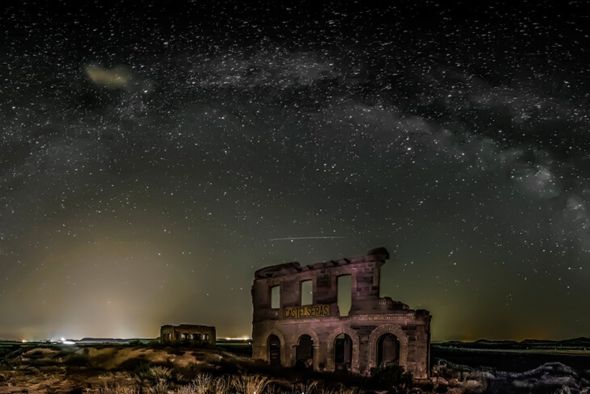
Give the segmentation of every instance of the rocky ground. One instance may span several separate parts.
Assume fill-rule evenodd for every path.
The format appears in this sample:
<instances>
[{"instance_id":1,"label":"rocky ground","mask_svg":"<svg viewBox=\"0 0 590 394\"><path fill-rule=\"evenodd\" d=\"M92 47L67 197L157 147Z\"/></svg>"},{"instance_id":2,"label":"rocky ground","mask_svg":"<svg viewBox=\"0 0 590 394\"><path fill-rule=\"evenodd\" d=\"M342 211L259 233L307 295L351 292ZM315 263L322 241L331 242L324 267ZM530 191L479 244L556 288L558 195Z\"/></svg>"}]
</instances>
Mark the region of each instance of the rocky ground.
<instances>
[{"instance_id":1,"label":"rocky ground","mask_svg":"<svg viewBox=\"0 0 590 394\"><path fill-rule=\"evenodd\" d=\"M586 394L590 392L590 366L584 370L576 370L564 364L557 362L546 363L534 369L522 372L507 372L484 367L476 368L454 364L441 360L433 369L433 384L437 387L446 386L449 393L458 393L481 392L498 394L553 393L557 394L574 393Z\"/></svg>"}]
</instances>

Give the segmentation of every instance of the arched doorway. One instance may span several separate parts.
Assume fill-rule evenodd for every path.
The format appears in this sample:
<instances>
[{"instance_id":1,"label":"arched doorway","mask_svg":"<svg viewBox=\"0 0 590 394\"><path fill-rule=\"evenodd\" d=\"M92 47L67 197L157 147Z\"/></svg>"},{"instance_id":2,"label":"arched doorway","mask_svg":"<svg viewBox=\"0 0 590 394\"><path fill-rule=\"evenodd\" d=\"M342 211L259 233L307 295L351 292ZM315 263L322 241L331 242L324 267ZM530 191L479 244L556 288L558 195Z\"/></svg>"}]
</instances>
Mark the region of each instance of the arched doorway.
<instances>
[{"instance_id":1,"label":"arched doorway","mask_svg":"<svg viewBox=\"0 0 590 394\"><path fill-rule=\"evenodd\" d=\"M313 340L310 335L305 334L300 336L296 347L295 358L295 366L303 368L313 368Z\"/></svg>"},{"instance_id":2,"label":"arched doorway","mask_svg":"<svg viewBox=\"0 0 590 394\"><path fill-rule=\"evenodd\" d=\"M350 371L352 362L352 354L353 350L351 337L344 333L337 336L334 341L334 354L335 370L340 371Z\"/></svg>"},{"instance_id":3,"label":"arched doorway","mask_svg":"<svg viewBox=\"0 0 590 394\"><path fill-rule=\"evenodd\" d=\"M377 342L377 366L399 365L400 357L400 345L399 341L396 336L390 333L385 333L387 334L382 335Z\"/></svg>"},{"instance_id":4,"label":"arched doorway","mask_svg":"<svg viewBox=\"0 0 590 394\"><path fill-rule=\"evenodd\" d=\"M281 346L280 339L274 334L269 336L267 341L268 357L269 364L272 366L281 366Z\"/></svg>"}]
</instances>

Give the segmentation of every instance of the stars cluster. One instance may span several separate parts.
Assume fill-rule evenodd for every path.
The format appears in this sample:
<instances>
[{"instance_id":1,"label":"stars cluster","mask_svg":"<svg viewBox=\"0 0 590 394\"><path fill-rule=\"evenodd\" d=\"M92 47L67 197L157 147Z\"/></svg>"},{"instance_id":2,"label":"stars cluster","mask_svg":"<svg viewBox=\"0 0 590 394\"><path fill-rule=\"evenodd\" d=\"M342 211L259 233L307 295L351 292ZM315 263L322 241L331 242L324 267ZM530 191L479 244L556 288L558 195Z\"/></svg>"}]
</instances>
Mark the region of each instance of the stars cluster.
<instances>
[{"instance_id":1,"label":"stars cluster","mask_svg":"<svg viewBox=\"0 0 590 394\"><path fill-rule=\"evenodd\" d=\"M361 6L311 5L278 9L265 5L235 9L191 2L182 13L160 4L141 9L129 4L109 11L98 3L76 12L27 7L8 9L3 16L4 36L0 69L0 282L0 336L154 336L161 323L190 321L218 325L221 335L240 336L249 334L249 288L255 268L296 259L305 263L358 254L382 244L394 252L394 261L383 268L382 293L434 312L436 339L475 337L574 336L590 328L590 320L571 317L571 309L587 307L588 262L590 258L588 70L585 48L590 38L575 3L561 15L549 6L498 9L492 5L469 11L428 2L422 5L400 5L378 10Z\"/></svg>"}]
</instances>

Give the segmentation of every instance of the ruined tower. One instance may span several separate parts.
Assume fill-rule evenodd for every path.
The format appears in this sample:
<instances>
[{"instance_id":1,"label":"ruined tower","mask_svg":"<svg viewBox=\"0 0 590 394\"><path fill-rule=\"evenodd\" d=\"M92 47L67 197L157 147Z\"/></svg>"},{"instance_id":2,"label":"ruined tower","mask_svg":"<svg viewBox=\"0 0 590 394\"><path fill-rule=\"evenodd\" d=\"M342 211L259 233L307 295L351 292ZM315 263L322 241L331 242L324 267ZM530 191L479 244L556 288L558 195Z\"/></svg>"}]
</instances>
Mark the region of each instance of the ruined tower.
<instances>
[{"instance_id":1,"label":"ruined tower","mask_svg":"<svg viewBox=\"0 0 590 394\"><path fill-rule=\"evenodd\" d=\"M353 373L368 374L373 367L392 364L400 365L417 379L427 379L429 372L430 332L431 314L425 310L413 310L403 303L395 301L388 297L380 297L380 268L390 256L385 247L368 251L367 256L329 261L303 266L296 262L266 267L256 271L252 289L253 311L253 358L265 361L272 365L309 367L317 371L347 370ZM351 284L347 287L350 311L339 310L338 303L346 280Z\"/></svg>"}]
</instances>

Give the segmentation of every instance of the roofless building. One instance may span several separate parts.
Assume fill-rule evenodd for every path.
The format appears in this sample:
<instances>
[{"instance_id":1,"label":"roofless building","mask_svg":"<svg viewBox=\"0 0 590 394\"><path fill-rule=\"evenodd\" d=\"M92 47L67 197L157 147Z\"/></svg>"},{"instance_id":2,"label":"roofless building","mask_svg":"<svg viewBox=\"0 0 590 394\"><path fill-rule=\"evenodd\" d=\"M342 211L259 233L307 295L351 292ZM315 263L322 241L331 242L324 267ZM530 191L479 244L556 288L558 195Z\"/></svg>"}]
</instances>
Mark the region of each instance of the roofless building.
<instances>
[{"instance_id":1,"label":"roofless building","mask_svg":"<svg viewBox=\"0 0 590 394\"><path fill-rule=\"evenodd\" d=\"M253 357L273 365L288 367L293 366L309 367L317 371L347 370L353 373L368 374L373 367L396 364L411 372L416 379L428 378L429 372L430 330L431 315L427 310L412 310L405 304L380 295L380 268L390 256L386 248L378 248L368 252L366 256L325 262L304 266L296 262L266 267L256 271L252 289L253 311ZM350 310L339 310L339 298L343 298L343 290L348 290Z\"/></svg>"}]
</instances>

